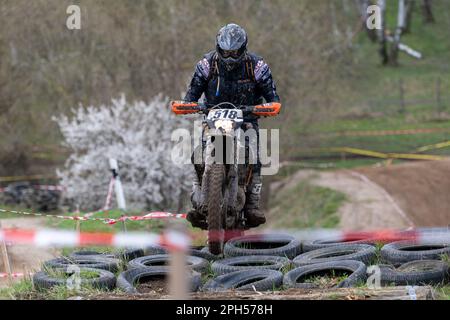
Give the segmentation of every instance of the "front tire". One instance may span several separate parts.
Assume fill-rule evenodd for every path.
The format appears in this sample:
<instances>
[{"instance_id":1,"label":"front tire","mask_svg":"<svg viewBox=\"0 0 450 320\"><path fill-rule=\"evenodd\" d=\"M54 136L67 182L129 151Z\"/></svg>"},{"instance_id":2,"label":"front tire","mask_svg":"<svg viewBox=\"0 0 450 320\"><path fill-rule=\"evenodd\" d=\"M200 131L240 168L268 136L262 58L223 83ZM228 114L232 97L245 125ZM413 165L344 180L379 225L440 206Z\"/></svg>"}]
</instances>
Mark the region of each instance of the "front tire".
<instances>
[{"instance_id":1,"label":"front tire","mask_svg":"<svg viewBox=\"0 0 450 320\"><path fill-rule=\"evenodd\" d=\"M224 214L226 214L227 205L224 200L225 170L225 166L221 164L212 164L208 174L208 203L207 201L208 209L208 244L210 252L215 255L222 254L223 248L223 228Z\"/></svg>"}]
</instances>

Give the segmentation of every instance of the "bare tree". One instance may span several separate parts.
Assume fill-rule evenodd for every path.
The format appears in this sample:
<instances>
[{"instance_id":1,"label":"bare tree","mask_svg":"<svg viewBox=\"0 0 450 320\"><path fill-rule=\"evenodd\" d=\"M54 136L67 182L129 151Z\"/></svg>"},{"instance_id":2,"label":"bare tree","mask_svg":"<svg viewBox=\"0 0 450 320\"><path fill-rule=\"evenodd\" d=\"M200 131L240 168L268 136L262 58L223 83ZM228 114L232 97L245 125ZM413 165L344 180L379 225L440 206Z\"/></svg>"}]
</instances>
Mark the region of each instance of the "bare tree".
<instances>
[{"instance_id":1,"label":"bare tree","mask_svg":"<svg viewBox=\"0 0 450 320\"><path fill-rule=\"evenodd\" d=\"M434 23L435 21L434 16L432 10L432 0L423 0L422 5L422 12L425 24L426 23Z\"/></svg>"},{"instance_id":2,"label":"bare tree","mask_svg":"<svg viewBox=\"0 0 450 320\"><path fill-rule=\"evenodd\" d=\"M378 0L377 3L380 9L381 29L378 30L378 37L380 45L379 52L381 56L382 62L383 65L387 65L389 60L388 50L387 49L386 28L386 1L384 0Z\"/></svg>"},{"instance_id":3,"label":"bare tree","mask_svg":"<svg viewBox=\"0 0 450 320\"><path fill-rule=\"evenodd\" d=\"M406 3L406 18L405 25L403 31L404 34L407 34L411 32L411 26L413 14L415 7L416 1L414 0L407 0Z\"/></svg>"},{"instance_id":4,"label":"bare tree","mask_svg":"<svg viewBox=\"0 0 450 320\"><path fill-rule=\"evenodd\" d=\"M377 34L376 29L369 29L367 25L368 15L368 14L367 10L369 6L373 5L373 4L372 0L358 0L357 4L360 14L362 26L365 30L369 38L372 42L376 42L377 40Z\"/></svg>"}]
</instances>

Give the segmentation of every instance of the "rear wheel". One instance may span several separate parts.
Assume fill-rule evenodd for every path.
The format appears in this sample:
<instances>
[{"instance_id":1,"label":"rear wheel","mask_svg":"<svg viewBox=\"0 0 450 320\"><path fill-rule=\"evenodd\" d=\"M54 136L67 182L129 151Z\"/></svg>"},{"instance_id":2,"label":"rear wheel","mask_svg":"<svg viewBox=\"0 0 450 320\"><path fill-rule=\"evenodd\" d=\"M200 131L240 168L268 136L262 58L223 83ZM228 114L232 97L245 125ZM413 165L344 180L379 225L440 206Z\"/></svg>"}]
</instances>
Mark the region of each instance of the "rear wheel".
<instances>
[{"instance_id":1,"label":"rear wheel","mask_svg":"<svg viewBox=\"0 0 450 320\"><path fill-rule=\"evenodd\" d=\"M224 200L225 169L224 165L218 164L212 164L208 174L208 203L207 201L208 209L208 244L210 252L215 255L218 255L222 253L223 245L223 228L224 214L226 214L227 205Z\"/></svg>"}]
</instances>

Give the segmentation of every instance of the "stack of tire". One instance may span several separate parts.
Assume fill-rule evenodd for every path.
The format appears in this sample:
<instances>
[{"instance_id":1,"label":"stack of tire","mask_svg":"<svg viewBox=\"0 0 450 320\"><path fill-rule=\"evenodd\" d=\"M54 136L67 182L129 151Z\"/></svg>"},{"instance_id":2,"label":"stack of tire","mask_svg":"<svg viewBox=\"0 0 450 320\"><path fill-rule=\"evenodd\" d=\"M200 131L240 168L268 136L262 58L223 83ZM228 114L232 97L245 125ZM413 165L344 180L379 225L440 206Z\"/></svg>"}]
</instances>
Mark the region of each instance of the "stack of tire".
<instances>
[{"instance_id":1,"label":"stack of tire","mask_svg":"<svg viewBox=\"0 0 450 320\"><path fill-rule=\"evenodd\" d=\"M47 290L57 286L69 286L80 285L80 287L86 287L107 290L113 290L116 286L116 276L120 271L125 263L130 260L144 255L144 249L129 249L111 253L102 253L95 251L76 251L67 256L63 256L43 262L43 269L33 275L33 279L34 287L38 290ZM83 276L86 274L90 276Z\"/></svg>"},{"instance_id":2,"label":"stack of tire","mask_svg":"<svg viewBox=\"0 0 450 320\"><path fill-rule=\"evenodd\" d=\"M302 243L290 235L276 234L240 236L227 241L224 248L224 258L210 254L206 248L192 247L186 259L189 266L187 273L191 291L217 291L238 290L267 291L291 288L313 289L319 286L308 280L312 277L333 274L344 275L334 287L340 288L365 285L375 262L381 263L374 268L379 271L378 278L380 285L415 285L449 283L449 268L450 244L430 241L403 241L388 243L379 250L375 242L371 240L343 242L336 239L322 239ZM85 282L95 287L110 289L116 287L128 293L138 293L137 285L167 277L169 269L170 256L164 247L154 246L145 249L132 251L119 255L105 255L87 251L77 252L68 257L51 260L43 264L48 268L55 268L67 272L66 263L78 265L81 270L99 270L99 277L86 279ZM35 274L35 285L45 288L62 283L51 278L47 271ZM207 279L202 285L202 279Z\"/></svg>"},{"instance_id":3,"label":"stack of tire","mask_svg":"<svg viewBox=\"0 0 450 320\"><path fill-rule=\"evenodd\" d=\"M352 273L349 277L340 283L338 287L354 286L366 281L368 276L373 276L370 284L385 286L410 285L444 284L449 282L449 271L450 243L438 238L428 237L428 240L405 241L397 241L385 244L380 249L376 249L376 241L366 240L356 240L345 243L333 238L317 240L303 243L303 249L304 253L292 260L299 268L286 277L286 286L305 287L304 283L298 282L299 278L304 277L309 274L331 270L344 270ZM429 230L431 232L439 230ZM374 265L375 261L379 263Z\"/></svg>"},{"instance_id":4,"label":"stack of tire","mask_svg":"<svg viewBox=\"0 0 450 320\"><path fill-rule=\"evenodd\" d=\"M166 278L169 272L168 264L170 260L170 256L164 247L155 246L142 249L131 249L113 254L90 251L76 251L67 256L63 256L43 262L43 269L33 275L33 282L36 289L41 290L47 290L56 286L73 285L73 281L78 281L80 286L105 290L111 290L117 288L128 293L138 293L137 286L142 283L162 278ZM190 251L191 255L187 256L187 262L189 266L188 275L191 291L197 291L201 284L201 273L207 273L209 266L209 260L217 258L201 248L193 247ZM71 277L78 275L77 280ZM87 278L83 274L88 274Z\"/></svg>"},{"instance_id":5,"label":"stack of tire","mask_svg":"<svg viewBox=\"0 0 450 320\"><path fill-rule=\"evenodd\" d=\"M4 192L0 193L0 203L8 205L18 205L38 211L47 212L56 210L60 207L61 197L61 191L57 190L38 189L36 188L28 182L17 182L10 184L4 188Z\"/></svg>"},{"instance_id":6,"label":"stack of tire","mask_svg":"<svg viewBox=\"0 0 450 320\"><path fill-rule=\"evenodd\" d=\"M381 248L376 242L369 239L343 242L335 238L323 239L301 243L289 235L254 235L235 238L226 243L224 250L225 259L217 260L211 266L215 276L203 286L203 291L220 291L232 289L239 290L254 290L259 291L279 289L297 288L308 289L319 288L319 285L309 280L315 276L320 276L329 274L338 275L344 275L334 287L339 288L361 286L365 285L373 270L380 270L375 276L374 285L378 284L377 278L380 285L411 285L444 284L449 282L449 269L450 243L442 243L442 241L399 241L386 244ZM377 266L373 263L382 263Z\"/></svg>"}]
</instances>

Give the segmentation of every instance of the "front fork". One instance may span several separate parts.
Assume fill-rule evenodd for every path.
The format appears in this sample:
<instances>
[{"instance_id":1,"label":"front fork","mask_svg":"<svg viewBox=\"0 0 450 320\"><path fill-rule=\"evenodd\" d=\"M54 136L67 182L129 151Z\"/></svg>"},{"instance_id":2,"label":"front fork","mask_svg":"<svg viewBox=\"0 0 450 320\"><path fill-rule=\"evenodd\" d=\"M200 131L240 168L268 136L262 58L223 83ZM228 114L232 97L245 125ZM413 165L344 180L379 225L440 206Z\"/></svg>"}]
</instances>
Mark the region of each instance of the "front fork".
<instances>
[{"instance_id":1,"label":"front fork","mask_svg":"<svg viewBox=\"0 0 450 320\"><path fill-rule=\"evenodd\" d=\"M238 208L239 174L239 166L241 154L239 151L241 147L240 143L239 130L236 136L218 136L222 138L222 144L213 142L212 139L213 135L207 135L206 140L204 162L205 165L202 180L201 202L202 204L206 203L208 192L208 175L212 164L215 163L216 157L212 155L215 148L223 148L224 139L226 144L228 152L232 151L232 159L231 163L224 163L223 159L230 159L224 155L220 161L226 165L226 180L227 186L225 189L225 198L226 196L225 205L228 207L227 212L227 216L225 219L227 228L233 228L236 221L245 221L243 211Z\"/></svg>"}]
</instances>

